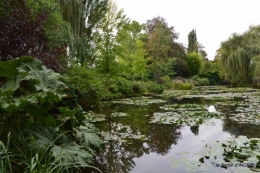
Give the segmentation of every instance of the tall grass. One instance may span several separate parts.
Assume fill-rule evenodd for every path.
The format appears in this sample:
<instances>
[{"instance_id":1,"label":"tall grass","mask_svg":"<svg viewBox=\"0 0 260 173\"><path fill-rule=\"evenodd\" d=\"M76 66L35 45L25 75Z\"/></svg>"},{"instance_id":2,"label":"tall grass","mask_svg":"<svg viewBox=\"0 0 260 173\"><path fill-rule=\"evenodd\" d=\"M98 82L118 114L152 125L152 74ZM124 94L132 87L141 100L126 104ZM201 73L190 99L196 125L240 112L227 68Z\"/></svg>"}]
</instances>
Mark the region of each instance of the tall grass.
<instances>
[{"instance_id":1,"label":"tall grass","mask_svg":"<svg viewBox=\"0 0 260 173\"><path fill-rule=\"evenodd\" d=\"M14 172L12 170L12 166L10 160L13 156L9 151L8 153L10 141L10 134L9 132L7 140L7 143L6 147L2 141L0 141L0 172L3 173L10 173Z\"/></svg>"},{"instance_id":2,"label":"tall grass","mask_svg":"<svg viewBox=\"0 0 260 173\"><path fill-rule=\"evenodd\" d=\"M26 137L21 133L15 136L15 142L11 144L15 147L11 149L9 148L10 142L10 133L8 136L8 141L6 145L0 141L0 154L1 158L0 163L0 173L11 173L15 172L24 173L76 173L81 172L81 168L85 167L89 167L97 170L101 172L100 170L94 167L87 164L83 164L78 162L68 162L66 157L67 156L63 154L57 155L59 156L53 154L55 153L50 150L55 145L54 142L56 141L52 141L46 145L45 141L42 141L43 146L39 146L40 141L46 139L37 139L37 142L34 138L30 138L34 140L29 142L27 137ZM62 136L59 136L56 140ZM32 145L33 142L33 147Z\"/></svg>"}]
</instances>

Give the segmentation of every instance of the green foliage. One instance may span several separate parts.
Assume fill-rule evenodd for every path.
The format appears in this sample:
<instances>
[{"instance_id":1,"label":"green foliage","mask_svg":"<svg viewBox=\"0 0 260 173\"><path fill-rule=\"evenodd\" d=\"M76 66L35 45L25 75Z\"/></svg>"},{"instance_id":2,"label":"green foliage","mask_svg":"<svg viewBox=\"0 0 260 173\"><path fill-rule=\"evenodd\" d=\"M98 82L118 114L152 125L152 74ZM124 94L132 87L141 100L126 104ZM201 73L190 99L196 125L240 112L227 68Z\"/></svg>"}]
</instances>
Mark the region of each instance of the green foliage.
<instances>
[{"instance_id":1,"label":"green foliage","mask_svg":"<svg viewBox=\"0 0 260 173\"><path fill-rule=\"evenodd\" d=\"M198 50L196 50L197 39L196 34L196 30L193 29L188 35L188 53L194 52L198 52Z\"/></svg>"},{"instance_id":2,"label":"green foliage","mask_svg":"<svg viewBox=\"0 0 260 173\"><path fill-rule=\"evenodd\" d=\"M199 75L200 78L207 78L209 80L209 84L212 85L216 84L220 84L222 83L220 75L220 71L216 70L218 71L211 71L205 72L201 72Z\"/></svg>"},{"instance_id":3,"label":"green foliage","mask_svg":"<svg viewBox=\"0 0 260 173\"><path fill-rule=\"evenodd\" d=\"M119 77L115 80L117 81L116 84L118 88L118 92L122 93L125 97L126 96L133 94L132 93L131 91L133 87L132 88L132 84L133 86L132 81L126 80L128 79L121 77Z\"/></svg>"},{"instance_id":4,"label":"green foliage","mask_svg":"<svg viewBox=\"0 0 260 173\"><path fill-rule=\"evenodd\" d=\"M97 27L99 23L104 16L107 11L108 0L90 0L86 1L76 0L60 0L56 2L58 2L60 6L63 20L69 23L69 32L70 32L67 36L67 41L69 49L69 59L70 63L74 63L78 64L79 63L83 66L87 64L88 66L92 66L94 62L94 54L96 53L95 46L93 43L93 28Z\"/></svg>"},{"instance_id":5,"label":"green foliage","mask_svg":"<svg viewBox=\"0 0 260 173\"><path fill-rule=\"evenodd\" d=\"M10 160L11 158L12 160L13 154L9 152L9 147L10 137L10 133L8 134L7 145L5 145L1 140L0 143L0 171L1 173L5 173L12 172L12 166Z\"/></svg>"},{"instance_id":6,"label":"green foliage","mask_svg":"<svg viewBox=\"0 0 260 173\"><path fill-rule=\"evenodd\" d=\"M62 123L66 123L70 125L72 127L66 127L67 129L65 130L70 130L74 127L78 127L85 124L86 117L85 116L86 112L83 110L81 106L77 105L72 109L71 109L67 107L60 107L58 108L60 115L58 116L58 120L62 122ZM56 127L55 125L54 127Z\"/></svg>"},{"instance_id":7,"label":"green foliage","mask_svg":"<svg viewBox=\"0 0 260 173\"><path fill-rule=\"evenodd\" d=\"M195 52L191 52L193 53L189 53L186 58L187 60L188 69L189 73L189 76L192 77L192 76L197 74L202 70L203 66L203 61L200 55Z\"/></svg>"},{"instance_id":8,"label":"green foliage","mask_svg":"<svg viewBox=\"0 0 260 173\"><path fill-rule=\"evenodd\" d=\"M175 91L176 90L191 90L192 89L193 85L189 83L185 83L180 80L175 80L173 83Z\"/></svg>"},{"instance_id":9,"label":"green foliage","mask_svg":"<svg viewBox=\"0 0 260 173\"><path fill-rule=\"evenodd\" d=\"M168 76L164 76L162 77L163 85L164 87L168 89L169 89L173 88L173 83L170 77Z\"/></svg>"},{"instance_id":10,"label":"green foliage","mask_svg":"<svg viewBox=\"0 0 260 173\"><path fill-rule=\"evenodd\" d=\"M143 27L143 25L140 25L137 21L133 21L130 23L126 23L122 29L118 31L117 36L116 34L116 39L120 45L119 57L118 58L121 73L130 77L134 79L140 77L138 78L143 78L148 75L147 74L146 63L146 59L144 58L145 54L144 45L141 39L143 35L142 33Z\"/></svg>"},{"instance_id":11,"label":"green foliage","mask_svg":"<svg viewBox=\"0 0 260 173\"><path fill-rule=\"evenodd\" d=\"M22 117L22 122L26 122L27 126L31 123L33 123L41 118L41 116L46 114L51 108L55 107L55 104L61 101L61 99L65 97L63 90L67 88L65 84L58 80L62 77L57 73L56 73L42 65L41 61L28 57L21 57L21 58L8 61L4 62L0 62L0 76L3 80L0 90L0 110L5 116L10 115L15 116L16 126L17 127L21 125L19 122ZM30 120L28 124L29 118Z\"/></svg>"},{"instance_id":12,"label":"green foliage","mask_svg":"<svg viewBox=\"0 0 260 173\"><path fill-rule=\"evenodd\" d=\"M201 78L197 75L194 76L190 79L192 79L194 84L197 86L208 86L210 84L208 78Z\"/></svg>"},{"instance_id":13,"label":"green foliage","mask_svg":"<svg viewBox=\"0 0 260 173\"><path fill-rule=\"evenodd\" d=\"M260 26L251 26L248 31L242 34L234 34L229 37L229 39L221 43L221 47L218 51L216 57L221 70L221 74L230 82L234 84L244 83L250 83L252 78L257 78L258 74L257 70L259 69L258 66L259 65L258 61L258 57L260 52L260 48L258 42L259 42L259 38L258 34L260 30ZM257 82L257 80L254 81Z\"/></svg>"},{"instance_id":14,"label":"green foliage","mask_svg":"<svg viewBox=\"0 0 260 173\"><path fill-rule=\"evenodd\" d=\"M35 126L21 133L17 133L12 141L16 148L8 151L13 155L9 163L16 172L26 172L30 173L37 172L47 172L54 173L58 172L62 173L67 172L80 172L79 167L92 167L88 165L93 164L93 157L95 153L90 147L92 145L99 148L102 143L101 139L97 136L97 132L93 126L84 130L80 126L80 129L71 134L67 134L59 132L58 128L48 127ZM86 138L82 140L80 135L84 136ZM80 132L82 134L77 134ZM76 139L78 142L77 144Z\"/></svg>"},{"instance_id":15,"label":"green foliage","mask_svg":"<svg viewBox=\"0 0 260 173\"><path fill-rule=\"evenodd\" d=\"M103 97L102 95L103 89L103 84L104 78L99 74L93 70L87 70L86 68L77 66L72 66L66 73L68 77L66 78L64 82L69 86L70 86L71 90L77 90L79 93L78 99L83 107L93 105L91 106L95 106L99 105L100 101Z\"/></svg>"},{"instance_id":16,"label":"green foliage","mask_svg":"<svg viewBox=\"0 0 260 173\"><path fill-rule=\"evenodd\" d=\"M163 93L164 89L165 90L164 86L153 82L149 82L148 85L149 83L148 90L148 91L154 93L159 94Z\"/></svg>"},{"instance_id":17,"label":"green foliage","mask_svg":"<svg viewBox=\"0 0 260 173\"><path fill-rule=\"evenodd\" d=\"M125 25L129 23L129 20L124 13L123 9L118 10L116 2L110 1L109 0L108 6L108 10L105 15L100 22L100 24L97 30L94 35L95 39L95 44L97 45L97 49L99 53L98 56L97 63L97 67L101 73L108 74L114 74L112 75L118 74L119 70L118 63L116 59L116 58L119 54L120 50L120 46L117 41L116 38L117 31L122 29Z\"/></svg>"},{"instance_id":18,"label":"green foliage","mask_svg":"<svg viewBox=\"0 0 260 173\"><path fill-rule=\"evenodd\" d=\"M173 40L175 40L178 38L178 34L175 32L174 27L170 27L164 18L158 16L158 17L154 18L151 20L147 20L146 25L146 32L147 36L146 43L146 48L148 63L148 68L150 75L150 77L155 77L158 83L158 78L161 76L168 75L172 77L175 73L174 71L175 57L179 58L178 57L182 56L183 49L181 44L177 43Z\"/></svg>"},{"instance_id":19,"label":"green foliage","mask_svg":"<svg viewBox=\"0 0 260 173\"><path fill-rule=\"evenodd\" d=\"M188 68L187 61L183 58L184 59L180 58L178 58L177 57L176 62L174 66L174 71L176 72L176 76L178 76L186 78L190 77L187 75L189 75L188 72Z\"/></svg>"},{"instance_id":20,"label":"green foliage","mask_svg":"<svg viewBox=\"0 0 260 173\"><path fill-rule=\"evenodd\" d=\"M145 92L145 87L143 82L138 81L134 81L132 85L132 91L137 94L141 94Z\"/></svg>"}]
</instances>

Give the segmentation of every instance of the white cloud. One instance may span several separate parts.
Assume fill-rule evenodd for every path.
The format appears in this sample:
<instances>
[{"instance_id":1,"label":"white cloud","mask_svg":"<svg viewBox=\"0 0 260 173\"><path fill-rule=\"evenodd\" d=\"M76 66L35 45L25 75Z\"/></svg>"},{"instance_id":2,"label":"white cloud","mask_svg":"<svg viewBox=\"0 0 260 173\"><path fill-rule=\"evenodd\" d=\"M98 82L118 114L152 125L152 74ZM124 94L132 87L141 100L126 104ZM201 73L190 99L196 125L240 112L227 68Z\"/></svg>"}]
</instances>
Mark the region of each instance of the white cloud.
<instances>
[{"instance_id":1,"label":"white cloud","mask_svg":"<svg viewBox=\"0 0 260 173\"><path fill-rule=\"evenodd\" d=\"M158 0L116 0L119 8L123 8L128 17L132 20L136 20L141 23L145 23L149 19L159 16L164 17L170 26L174 26L176 32L180 33L178 41L187 45L188 41L187 35L192 29L196 29L198 41L204 45L209 59L214 59L215 53L219 47L221 42L227 40L232 33L242 33L246 31L250 25L256 25L260 24L260 15L259 10L260 4L260 0Z\"/></svg>"}]
</instances>

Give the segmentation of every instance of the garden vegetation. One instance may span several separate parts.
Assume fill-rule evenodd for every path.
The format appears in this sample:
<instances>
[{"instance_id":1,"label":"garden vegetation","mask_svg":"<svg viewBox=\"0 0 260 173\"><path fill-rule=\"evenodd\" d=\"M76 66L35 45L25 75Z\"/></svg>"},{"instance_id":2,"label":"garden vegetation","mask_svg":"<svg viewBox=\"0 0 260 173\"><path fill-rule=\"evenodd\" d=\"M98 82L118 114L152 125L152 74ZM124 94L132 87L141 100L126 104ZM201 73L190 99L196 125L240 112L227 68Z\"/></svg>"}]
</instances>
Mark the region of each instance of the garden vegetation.
<instances>
[{"instance_id":1,"label":"garden vegetation","mask_svg":"<svg viewBox=\"0 0 260 173\"><path fill-rule=\"evenodd\" d=\"M102 141L98 130L92 123L88 122L85 111L99 106L101 101L142 95L161 94L165 89L190 90L197 85L210 85L221 84L224 79L233 84L252 83L259 85L259 55L258 37L259 26L250 27L248 31L241 35L233 34L227 41L223 42L214 61L209 61L203 45L197 41L196 30L192 30L188 36L189 43L188 48L177 41L179 35L172 25L171 27L163 17L154 17L143 24L130 20L122 9L118 9L117 4L111 0L6 0L0 2L0 124L0 172L6 173L17 172L78 172L85 167L92 167L95 155L102 147Z\"/></svg>"}]
</instances>

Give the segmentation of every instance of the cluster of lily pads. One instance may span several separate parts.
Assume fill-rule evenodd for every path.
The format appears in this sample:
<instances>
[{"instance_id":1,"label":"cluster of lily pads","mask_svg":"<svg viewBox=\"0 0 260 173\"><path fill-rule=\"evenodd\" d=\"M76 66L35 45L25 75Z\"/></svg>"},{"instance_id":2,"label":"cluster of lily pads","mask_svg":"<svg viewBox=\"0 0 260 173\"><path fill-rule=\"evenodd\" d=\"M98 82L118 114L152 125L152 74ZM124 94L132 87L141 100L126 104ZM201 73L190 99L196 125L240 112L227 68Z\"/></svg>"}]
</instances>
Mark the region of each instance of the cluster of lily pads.
<instances>
[{"instance_id":1,"label":"cluster of lily pads","mask_svg":"<svg viewBox=\"0 0 260 173\"><path fill-rule=\"evenodd\" d=\"M247 106L250 104L244 101L240 101L230 100L226 100L228 101L220 102L216 102L216 105L227 106Z\"/></svg>"},{"instance_id":2,"label":"cluster of lily pads","mask_svg":"<svg viewBox=\"0 0 260 173\"><path fill-rule=\"evenodd\" d=\"M214 165L222 163L222 167L228 166L239 167L239 166L244 167L242 166L247 167L251 169L252 171L256 171L259 172L260 170L260 161L259 163L260 157L260 138L250 138L250 139L245 136L239 136L236 138L229 138L223 141L217 141L211 145L207 146L205 150L204 151L204 158L207 159L211 158L216 160L213 163Z\"/></svg>"},{"instance_id":3,"label":"cluster of lily pads","mask_svg":"<svg viewBox=\"0 0 260 173\"><path fill-rule=\"evenodd\" d=\"M221 114L218 112L197 111L196 111L185 111L181 112L170 112L158 113L154 113L151 121L150 122L150 123L167 124L173 124L191 126L197 126L203 123L209 119L214 118L219 118Z\"/></svg>"},{"instance_id":4,"label":"cluster of lily pads","mask_svg":"<svg viewBox=\"0 0 260 173\"><path fill-rule=\"evenodd\" d=\"M250 139L245 136L238 136L236 139L231 137L225 140L221 141L216 141L210 144L205 146L202 150L196 152L194 156L198 156L199 160L190 160L190 156L182 157L183 158L177 157L168 157L172 162L171 166L174 168L180 167L183 165L185 166L185 170L189 172L200 171L206 171L213 167L217 167L228 168L237 172L260 172L260 138L250 138ZM183 152L178 154L180 155L188 154L188 152Z\"/></svg>"},{"instance_id":5,"label":"cluster of lily pads","mask_svg":"<svg viewBox=\"0 0 260 173\"><path fill-rule=\"evenodd\" d=\"M230 119L237 122L242 123L252 124L256 125L260 125L260 113L254 112L246 112L248 113L242 112L244 113L229 114L232 116L228 118Z\"/></svg>"},{"instance_id":6,"label":"cluster of lily pads","mask_svg":"<svg viewBox=\"0 0 260 173\"><path fill-rule=\"evenodd\" d=\"M125 117L130 116L126 113L120 112L115 112L111 114L111 117Z\"/></svg>"},{"instance_id":7,"label":"cluster of lily pads","mask_svg":"<svg viewBox=\"0 0 260 173\"><path fill-rule=\"evenodd\" d=\"M228 92L226 93L210 94L205 93L203 94L189 95L185 95L184 98L203 98L213 100L230 100L236 98L240 98L244 99L248 97L251 94L249 93L236 93Z\"/></svg>"},{"instance_id":8,"label":"cluster of lily pads","mask_svg":"<svg viewBox=\"0 0 260 173\"><path fill-rule=\"evenodd\" d=\"M101 134L102 138L103 138L104 142L115 141L123 143L125 142L129 142L128 139L145 139L146 136L139 133L140 132L134 133L133 133L132 129L127 125L117 124L117 125L116 129L108 132L103 132L102 130Z\"/></svg>"},{"instance_id":9,"label":"cluster of lily pads","mask_svg":"<svg viewBox=\"0 0 260 173\"><path fill-rule=\"evenodd\" d=\"M102 114L95 113L91 111L90 111L85 114L86 120L93 123L96 122L105 121L106 119L106 115Z\"/></svg>"},{"instance_id":10,"label":"cluster of lily pads","mask_svg":"<svg viewBox=\"0 0 260 173\"><path fill-rule=\"evenodd\" d=\"M140 97L138 98L132 98L120 99L112 101L112 103L126 104L135 105L146 105L156 103L162 103L166 102L165 100L157 99L155 99L151 97Z\"/></svg>"},{"instance_id":11,"label":"cluster of lily pads","mask_svg":"<svg viewBox=\"0 0 260 173\"><path fill-rule=\"evenodd\" d=\"M165 110L180 111L192 111L201 110L205 110L205 107L203 105L193 104L171 104L173 105L168 105L160 106L160 108Z\"/></svg>"},{"instance_id":12,"label":"cluster of lily pads","mask_svg":"<svg viewBox=\"0 0 260 173\"><path fill-rule=\"evenodd\" d=\"M94 122L98 122L105 121L106 119L106 115L102 114L95 113L95 112L90 111L86 113L85 116L88 121L94 123ZM129 114L122 112L114 112L113 114L112 112L110 116L113 117L125 117L129 116Z\"/></svg>"}]
</instances>

